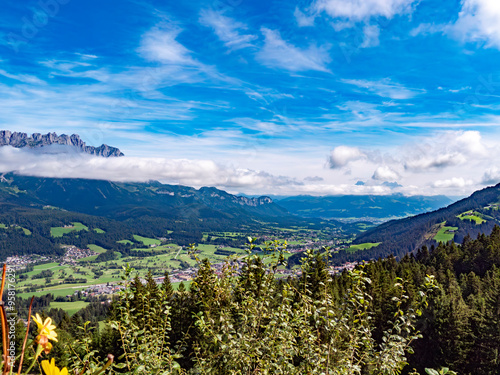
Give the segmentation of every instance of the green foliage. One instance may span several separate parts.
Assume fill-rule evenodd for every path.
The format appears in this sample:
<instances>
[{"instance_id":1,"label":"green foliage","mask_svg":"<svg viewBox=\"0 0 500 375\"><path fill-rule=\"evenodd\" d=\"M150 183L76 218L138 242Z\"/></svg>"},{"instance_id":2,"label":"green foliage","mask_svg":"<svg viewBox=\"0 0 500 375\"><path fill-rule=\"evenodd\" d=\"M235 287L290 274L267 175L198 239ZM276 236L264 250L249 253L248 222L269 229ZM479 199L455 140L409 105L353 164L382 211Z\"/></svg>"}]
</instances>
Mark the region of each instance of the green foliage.
<instances>
[{"instance_id":1,"label":"green foliage","mask_svg":"<svg viewBox=\"0 0 500 375\"><path fill-rule=\"evenodd\" d=\"M276 260L268 266L253 254L245 259L241 273L238 277L230 259L220 276L216 278L206 262L202 263L198 277L193 284L195 298L199 307L196 317L197 336L194 346L196 359L194 367L199 374L325 374L399 374L406 364L406 354L412 341L419 337L414 326L417 315L426 303L426 294L423 290L414 302L408 304L408 297L401 279L397 279L395 285L398 293L393 302L396 308L388 329L384 331L382 341L378 344L373 336L371 296L366 292L371 281L361 267L349 274L349 285L341 303L335 302L329 292L329 278L323 256L311 251L302 263L302 277L298 283L276 282L276 270L281 261L279 253ZM433 277L426 277L424 289L434 289L435 285ZM270 247L280 249L279 244L272 243L264 250L268 251Z\"/></svg>"}]
</instances>

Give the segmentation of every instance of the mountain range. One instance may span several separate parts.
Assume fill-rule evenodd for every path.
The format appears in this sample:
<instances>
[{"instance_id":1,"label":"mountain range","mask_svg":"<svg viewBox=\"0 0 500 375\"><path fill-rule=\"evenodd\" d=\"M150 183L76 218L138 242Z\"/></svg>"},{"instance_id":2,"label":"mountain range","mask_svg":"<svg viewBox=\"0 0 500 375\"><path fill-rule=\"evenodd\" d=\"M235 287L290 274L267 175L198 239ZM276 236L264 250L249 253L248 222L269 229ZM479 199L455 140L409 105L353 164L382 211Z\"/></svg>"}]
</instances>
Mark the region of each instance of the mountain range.
<instances>
[{"instance_id":1,"label":"mountain range","mask_svg":"<svg viewBox=\"0 0 500 375\"><path fill-rule=\"evenodd\" d=\"M251 198L236 196L215 188L204 187L199 189L184 186L172 185L167 185L154 181L147 183L124 183L101 180L45 178L21 176L10 173L2 176L0 184L0 201L26 206L41 208L47 205L70 211L122 220L146 216L200 221L208 218L248 220L267 218L279 218L290 216L285 209L277 205L268 197Z\"/></svg>"},{"instance_id":2,"label":"mountain range","mask_svg":"<svg viewBox=\"0 0 500 375\"><path fill-rule=\"evenodd\" d=\"M41 149L42 148L54 145L58 145L69 146L75 150L92 155L106 157L124 156L124 154L117 148L104 144L98 147L88 146L81 139L78 134L68 135L63 134L58 136L56 133L50 133L43 135L39 133L34 133L30 135L20 132L12 132L8 130L0 130L0 146L11 146L17 148Z\"/></svg>"},{"instance_id":3,"label":"mountain range","mask_svg":"<svg viewBox=\"0 0 500 375\"><path fill-rule=\"evenodd\" d=\"M328 219L335 219L345 221L354 221L365 220L373 222L381 222L413 215L435 210L453 203L451 199L445 196L405 196L401 194L395 194L393 195L380 196L374 195L355 195L333 196L316 197L312 196L297 196L280 199L276 202L292 213L304 217Z\"/></svg>"}]
</instances>

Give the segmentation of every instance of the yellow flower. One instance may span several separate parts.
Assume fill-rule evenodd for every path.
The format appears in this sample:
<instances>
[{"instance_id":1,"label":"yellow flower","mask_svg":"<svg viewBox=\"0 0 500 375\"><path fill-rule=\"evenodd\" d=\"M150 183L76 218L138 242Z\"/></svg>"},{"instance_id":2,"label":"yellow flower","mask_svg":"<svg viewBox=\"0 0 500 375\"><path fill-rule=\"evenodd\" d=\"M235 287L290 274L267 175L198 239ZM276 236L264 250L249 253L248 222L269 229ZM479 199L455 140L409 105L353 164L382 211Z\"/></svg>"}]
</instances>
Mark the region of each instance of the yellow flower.
<instances>
[{"instance_id":1,"label":"yellow flower","mask_svg":"<svg viewBox=\"0 0 500 375\"><path fill-rule=\"evenodd\" d=\"M57 333L55 331L56 326L52 324L52 320L50 317L46 318L44 322L42 322L42 319L38 313L37 312L36 316L32 316L33 320L37 323L39 335L37 336L38 342L42 336L45 336L48 340L58 341L56 337L57 337Z\"/></svg>"},{"instance_id":2,"label":"yellow flower","mask_svg":"<svg viewBox=\"0 0 500 375\"><path fill-rule=\"evenodd\" d=\"M61 370L56 366L55 365L55 360L53 357L50 362L47 360L42 361L41 364L44 371L46 375L68 375L68 371L66 367Z\"/></svg>"}]
</instances>

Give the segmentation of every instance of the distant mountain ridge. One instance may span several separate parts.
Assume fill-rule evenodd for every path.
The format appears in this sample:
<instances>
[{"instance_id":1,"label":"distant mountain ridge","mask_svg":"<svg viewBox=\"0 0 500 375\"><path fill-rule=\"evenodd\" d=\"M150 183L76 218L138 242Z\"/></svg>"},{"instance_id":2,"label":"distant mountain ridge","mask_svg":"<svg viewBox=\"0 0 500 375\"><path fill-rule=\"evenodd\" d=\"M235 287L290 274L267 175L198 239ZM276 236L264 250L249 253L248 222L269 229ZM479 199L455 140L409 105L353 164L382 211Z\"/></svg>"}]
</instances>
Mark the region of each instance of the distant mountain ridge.
<instances>
[{"instance_id":1,"label":"distant mountain ridge","mask_svg":"<svg viewBox=\"0 0 500 375\"><path fill-rule=\"evenodd\" d=\"M292 217L285 209L275 204L270 198L265 196L254 198L236 196L212 187L203 187L199 189L177 185L168 185L155 181L144 183L124 183L101 180L79 179L46 178L22 176L11 173L0 176L0 193L3 189L4 194L0 196L0 201L13 203L33 207L47 205L55 206L66 210L116 219L123 220L144 216L161 217L175 219L212 219L219 218L228 220L237 219L259 220L264 217L271 218Z\"/></svg>"},{"instance_id":2,"label":"distant mountain ridge","mask_svg":"<svg viewBox=\"0 0 500 375\"><path fill-rule=\"evenodd\" d=\"M87 146L77 133L70 136L65 134L58 135L55 133L50 133L42 135L41 133L34 133L30 135L20 132L12 132L8 130L0 130L0 146L10 146L18 148L27 148L34 149L54 145L65 145L75 147L78 151L92 155L106 157L115 157L124 156L124 154L117 148L104 144L98 147Z\"/></svg>"},{"instance_id":3,"label":"distant mountain ridge","mask_svg":"<svg viewBox=\"0 0 500 375\"><path fill-rule=\"evenodd\" d=\"M304 217L312 218L335 219L339 220L346 219L377 221L386 221L390 219L400 218L418 214L438 209L451 204L452 200L444 196L405 196L401 194L394 194L386 196L360 195L328 196L317 197L311 196L300 196L290 197L278 200L276 203L285 208L292 213Z\"/></svg>"}]
</instances>

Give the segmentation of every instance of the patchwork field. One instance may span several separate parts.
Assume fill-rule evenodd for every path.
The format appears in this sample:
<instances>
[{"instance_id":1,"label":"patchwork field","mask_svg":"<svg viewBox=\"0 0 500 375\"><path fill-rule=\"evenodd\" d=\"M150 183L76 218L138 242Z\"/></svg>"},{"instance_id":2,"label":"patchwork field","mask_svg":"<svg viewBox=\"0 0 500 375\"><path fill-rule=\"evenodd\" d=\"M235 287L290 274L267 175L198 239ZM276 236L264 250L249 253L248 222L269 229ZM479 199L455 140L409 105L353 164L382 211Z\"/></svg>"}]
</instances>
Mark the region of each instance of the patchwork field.
<instances>
[{"instance_id":1,"label":"patchwork field","mask_svg":"<svg viewBox=\"0 0 500 375\"><path fill-rule=\"evenodd\" d=\"M129 264L140 277L144 277L149 270L155 276L162 276L167 269L170 273L174 270L193 266L197 264L193 255L189 254L189 250L175 244L165 244L152 249L135 249L150 253L147 257L136 257L128 256L111 261L93 263L97 255L86 258L80 259L77 265L60 265L54 262L35 266L33 271L26 273L27 280L18 280L17 286L18 295L24 298L52 293L55 297L71 295L79 290L83 290L92 285L118 282L121 281L120 275L123 267ZM221 249L217 246L200 244L198 248L201 259L207 257L212 263L222 262L229 253L240 255L246 254L243 249L225 247ZM89 245L90 249L99 253L103 253L107 250L96 245ZM49 275L41 273L45 271L50 271ZM222 250L222 254L215 253Z\"/></svg>"},{"instance_id":2,"label":"patchwork field","mask_svg":"<svg viewBox=\"0 0 500 375\"><path fill-rule=\"evenodd\" d=\"M487 221L487 220L484 219L483 215L475 211L467 211L457 216L460 220L464 221L467 220L475 222L476 225L479 225Z\"/></svg>"},{"instance_id":3,"label":"patchwork field","mask_svg":"<svg viewBox=\"0 0 500 375\"><path fill-rule=\"evenodd\" d=\"M118 243L131 245L131 249L120 253L115 250L118 259L96 262L99 254L108 253L109 249L93 244L88 245L89 249L97 253L86 258L78 259L76 263L60 265L56 262L34 266L33 270L24 274L20 272L16 285L17 295L24 298L52 294L56 297L70 297L78 291L82 291L93 285L104 284L114 284L121 281L122 269L128 265L134 269L132 276L145 277L149 271L156 277L163 276L166 270L171 274L196 265L195 257L208 258L211 263L221 263L229 256L243 256L247 254L246 249L210 243L200 243L193 255L188 247L180 246L174 243L165 243L158 239L137 235L132 238L122 238ZM269 237L284 238L292 245L299 245L320 240L326 236L319 231L296 227L298 228L282 228L281 232L273 228L271 232L263 234ZM55 237L63 237L65 233L90 230L100 233L105 231L98 228L87 226L79 222L74 222L69 227L51 227L51 235ZM263 235L234 232L206 232L203 237L228 239L227 244L232 243L230 239L251 236L259 237ZM87 305L81 301L76 302L52 302L51 307L59 307L72 314ZM266 256L265 263L273 261L270 257ZM177 288L180 283L176 282L172 287ZM186 278L190 277L190 273L182 275ZM366 248L371 245L364 244ZM361 249L364 245L358 245ZM290 254L284 256L288 258ZM260 254L264 256L269 254Z\"/></svg>"},{"instance_id":4,"label":"patchwork field","mask_svg":"<svg viewBox=\"0 0 500 375\"><path fill-rule=\"evenodd\" d=\"M83 230L88 231L88 227L81 223L77 222L72 222L73 225L68 227L51 227L50 232L52 237L61 237L65 234L69 233L73 231L79 231Z\"/></svg>"},{"instance_id":5,"label":"patchwork field","mask_svg":"<svg viewBox=\"0 0 500 375\"><path fill-rule=\"evenodd\" d=\"M89 303L84 301L77 301L73 302L51 302L50 304L50 308L60 308L66 311L70 316L89 305Z\"/></svg>"},{"instance_id":6,"label":"patchwork field","mask_svg":"<svg viewBox=\"0 0 500 375\"><path fill-rule=\"evenodd\" d=\"M14 227L18 229L22 229L25 235L31 235L32 233L29 229L15 225ZM0 224L0 229L7 229L7 226L5 224L1 223Z\"/></svg>"},{"instance_id":7,"label":"patchwork field","mask_svg":"<svg viewBox=\"0 0 500 375\"><path fill-rule=\"evenodd\" d=\"M433 239L437 241L438 242L447 242L453 240L455 232L458 228L458 227L443 226L439 231L434 237Z\"/></svg>"},{"instance_id":8,"label":"patchwork field","mask_svg":"<svg viewBox=\"0 0 500 375\"><path fill-rule=\"evenodd\" d=\"M134 239L139 242L141 242L145 245L147 246L154 245L160 245L161 243L161 241L157 239L144 237L137 235L133 235Z\"/></svg>"},{"instance_id":9,"label":"patchwork field","mask_svg":"<svg viewBox=\"0 0 500 375\"><path fill-rule=\"evenodd\" d=\"M363 250L370 249L379 245L380 245L381 242L377 242L379 243L364 243L355 245L351 245L346 251L349 252L354 252Z\"/></svg>"}]
</instances>

